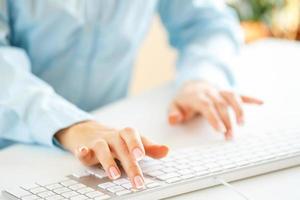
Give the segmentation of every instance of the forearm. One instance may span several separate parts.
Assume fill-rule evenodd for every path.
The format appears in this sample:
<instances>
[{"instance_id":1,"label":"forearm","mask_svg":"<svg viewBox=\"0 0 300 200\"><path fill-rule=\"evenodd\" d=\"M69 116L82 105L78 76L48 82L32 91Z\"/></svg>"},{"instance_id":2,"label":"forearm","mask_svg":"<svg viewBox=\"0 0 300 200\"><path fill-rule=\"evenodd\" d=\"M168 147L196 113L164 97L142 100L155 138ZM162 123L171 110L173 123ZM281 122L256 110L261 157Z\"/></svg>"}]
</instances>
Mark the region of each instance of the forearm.
<instances>
[{"instance_id":1,"label":"forearm","mask_svg":"<svg viewBox=\"0 0 300 200\"><path fill-rule=\"evenodd\" d=\"M75 123L86 120L92 119L92 116L82 111L55 93L53 89L46 83L34 76L30 71L30 61L25 52L20 49L8 47L0 47L0 74L1 82L0 89L2 92L0 96L1 108L0 118L2 119L0 125L0 137L6 139L29 143L37 143L47 145L53 145L53 137L56 132L61 129L70 126Z\"/></svg>"},{"instance_id":2,"label":"forearm","mask_svg":"<svg viewBox=\"0 0 300 200\"><path fill-rule=\"evenodd\" d=\"M221 3L217 3L213 1L199 1L198 5L194 4L193 1L187 1L183 3L180 1L173 1L163 0L160 6L160 14L165 26L169 32L171 45L175 47L178 51L177 72L177 82L179 85L188 80L206 80L220 86L225 85L229 86L234 84L234 77L232 73L234 65L234 61L239 52L240 47L242 43L242 36L237 18L231 10Z\"/></svg>"}]
</instances>

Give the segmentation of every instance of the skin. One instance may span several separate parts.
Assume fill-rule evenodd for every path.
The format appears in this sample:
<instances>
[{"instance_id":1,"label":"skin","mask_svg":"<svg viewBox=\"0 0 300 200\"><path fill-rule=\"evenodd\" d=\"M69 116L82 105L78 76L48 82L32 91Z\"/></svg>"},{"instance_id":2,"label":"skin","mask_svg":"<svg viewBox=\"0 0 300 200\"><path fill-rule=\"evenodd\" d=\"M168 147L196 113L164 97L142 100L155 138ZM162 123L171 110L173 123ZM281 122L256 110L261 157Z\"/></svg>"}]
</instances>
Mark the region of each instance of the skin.
<instances>
[{"instance_id":1,"label":"skin","mask_svg":"<svg viewBox=\"0 0 300 200\"><path fill-rule=\"evenodd\" d=\"M58 132L55 136L60 143L68 150L74 154L84 165L91 166L100 163L108 175L112 179L117 179L122 175L119 167L116 162L118 160L131 181L134 187L139 189L144 187L144 180L141 168L137 162L147 156L158 159L166 156L168 152L168 146L157 144L142 136L134 128L126 128L121 130L110 128L94 121L85 121L71 126ZM216 130L225 134L225 138L229 139L233 137L232 126L233 121L229 118L228 110L231 109L235 112L236 122L241 125L244 123L244 115L242 103L255 104L259 105L263 103L261 100L243 95L238 95L231 91L219 90L207 82L199 81L192 81L186 83L179 91L171 104L168 115L169 123L173 125L181 124L199 116L203 116Z\"/></svg>"},{"instance_id":2,"label":"skin","mask_svg":"<svg viewBox=\"0 0 300 200\"><path fill-rule=\"evenodd\" d=\"M243 95L239 95L229 90L220 90L215 87L209 83L204 81L190 81L181 88L171 104L169 111L169 124L174 125L186 122L200 115L207 119L210 124L215 130L219 132L224 133L226 139L230 139L233 135L232 124L236 122L239 126L244 124L244 117L243 104L249 104L262 105L263 101L252 97ZM235 122L233 122L229 115L229 109L233 109L235 116Z\"/></svg>"}]
</instances>

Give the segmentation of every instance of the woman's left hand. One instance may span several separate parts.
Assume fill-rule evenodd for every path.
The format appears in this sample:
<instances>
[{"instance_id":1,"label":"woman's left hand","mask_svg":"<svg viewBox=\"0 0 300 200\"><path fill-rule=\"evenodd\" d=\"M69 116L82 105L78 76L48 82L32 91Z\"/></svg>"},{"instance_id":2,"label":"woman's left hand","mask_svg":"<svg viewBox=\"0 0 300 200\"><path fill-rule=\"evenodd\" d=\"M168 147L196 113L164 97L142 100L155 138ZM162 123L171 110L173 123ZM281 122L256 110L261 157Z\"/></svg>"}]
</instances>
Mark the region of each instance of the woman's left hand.
<instances>
[{"instance_id":1,"label":"woman's left hand","mask_svg":"<svg viewBox=\"0 0 300 200\"><path fill-rule=\"evenodd\" d=\"M251 97L237 94L232 91L228 90L219 90L215 87L207 82L201 81L190 81L185 84L179 91L179 92L171 104L168 117L169 119L169 123L173 125L186 122L194 118L199 115L205 117L214 129L225 134L226 139L231 139L233 134L232 125L232 121L229 114L229 107L234 111L237 124L242 125L244 122L244 111L242 105L243 103L260 105L264 102L256 98Z\"/></svg>"}]
</instances>

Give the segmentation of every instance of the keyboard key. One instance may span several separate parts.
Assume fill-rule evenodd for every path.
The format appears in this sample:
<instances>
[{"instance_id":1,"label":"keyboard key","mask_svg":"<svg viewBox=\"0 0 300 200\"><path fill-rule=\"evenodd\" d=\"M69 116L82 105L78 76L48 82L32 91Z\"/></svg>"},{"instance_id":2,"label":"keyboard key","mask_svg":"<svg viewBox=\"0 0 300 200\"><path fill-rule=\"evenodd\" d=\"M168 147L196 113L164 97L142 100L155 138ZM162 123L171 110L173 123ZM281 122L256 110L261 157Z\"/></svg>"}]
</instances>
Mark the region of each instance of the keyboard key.
<instances>
[{"instance_id":1,"label":"keyboard key","mask_svg":"<svg viewBox=\"0 0 300 200\"><path fill-rule=\"evenodd\" d=\"M42 197L43 198L44 198L55 195L56 194L51 191L44 191L46 192L39 193L38 196Z\"/></svg>"},{"instance_id":2,"label":"keyboard key","mask_svg":"<svg viewBox=\"0 0 300 200\"><path fill-rule=\"evenodd\" d=\"M173 177L175 178L167 179L166 182L170 184L171 183L177 182L182 180L182 178L177 177Z\"/></svg>"},{"instance_id":3,"label":"keyboard key","mask_svg":"<svg viewBox=\"0 0 300 200\"><path fill-rule=\"evenodd\" d=\"M61 200L65 198L59 195L52 195L54 196L46 197L46 200Z\"/></svg>"},{"instance_id":4,"label":"keyboard key","mask_svg":"<svg viewBox=\"0 0 300 200\"><path fill-rule=\"evenodd\" d=\"M67 198L68 198L79 195L78 193L74 191L69 191L71 192L62 193L61 195Z\"/></svg>"},{"instance_id":5,"label":"keyboard key","mask_svg":"<svg viewBox=\"0 0 300 200\"><path fill-rule=\"evenodd\" d=\"M73 180L66 180L68 181L64 181L59 184L62 184L64 186L69 186L79 183Z\"/></svg>"},{"instance_id":6,"label":"keyboard key","mask_svg":"<svg viewBox=\"0 0 300 200\"><path fill-rule=\"evenodd\" d=\"M105 183L100 184L97 186L103 189L107 189L106 188L115 186L117 185L111 182L107 182Z\"/></svg>"},{"instance_id":7,"label":"keyboard key","mask_svg":"<svg viewBox=\"0 0 300 200\"><path fill-rule=\"evenodd\" d=\"M89 173L85 170L79 170L75 172L74 171L72 175L77 178L80 178L85 177L90 175L90 173Z\"/></svg>"},{"instance_id":8,"label":"keyboard key","mask_svg":"<svg viewBox=\"0 0 300 200\"><path fill-rule=\"evenodd\" d=\"M159 170L163 168L163 166L161 165L158 165L149 167L145 168L142 168L142 170L144 173L148 173L150 171Z\"/></svg>"},{"instance_id":9,"label":"keyboard key","mask_svg":"<svg viewBox=\"0 0 300 200\"><path fill-rule=\"evenodd\" d=\"M181 175L191 174L195 173L195 172L189 169L182 169L184 170L180 170L178 173Z\"/></svg>"},{"instance_id":10,"label":"keyboard key","mask_svg":"<svg viewBox=\"0 0 300 200\"><path fill-rule=\"evenodd\" d=\"M121 186L127 189L132 189L133 188L131 183L124 183L126 184L122 184Z\"/></svg>"},{"instance_id":11,"label":"keyboard key","mask_svg":"<svg viewBox=\"0 0 300 200\"><path fill-rule=\"evenodd\" d=\"M145 186L148 188L152 188L160 186L161 184L157 182L152 182L154 183L150 183Z\"/></svg>"},{"instance_id":12,"label":"keyboard key","mask_svg":"<svg viewBox=\"0 0 300 200\"><path fill-rule=\"evenodd\" d=\"M107 177L107 175L105 171L99 168L93 167L91 167L87 169L87 172L90 173L90 174L95 176L101 179L105 177Z\"/></svg>"},{"instance_id":13,"label":"keyboard key","mask_svg":"<svg viewBox=\"0 0 300 200\"><path fill-rule=\"evenodd\" d=\"M193 167L193 170L198 171L203 171L208 169L208 167L204 166L197 166Z\"/></svg>"},{"instance_id":14,"label":"keyboard key","mask_svg":"<svg viewBox=\"0 0 300 200\"><path fill-rule=\"evenodd\" d=\"M86 188L82 188L77 191L78 192L81 194L85 194L96 190L93 189L88 187L84 187Z\"/></svg>"},{"instance_id":15,"label":"keyboard key","mask_svg":"<svg viewBox=\"0 0 300 200\"><path fill-rule=\"evenodd\" d=\"M102 195L104 196L100 196L93 199L95 200L105 200L110 198L110 196L106 195Z\"/></svg>"},{"instance_id":16,"label":"keyboard key","mask_svg":"<svg viewBox=\"0 0 300 200\"><path fill-rule=\"evenodd\" d=\"M28 183L30 184L26 184L19 186L26 190L29 190L40 186L34 183Z\"/></svg>"},{"instance_id":17,"label":"keyboard key","mask_svg":"<svg viewBox=\"0 0 300 200\"><path fill-rule=\"evenodd\" d=\"M69 186L70 189L74 190L78 190L82 188L87 187L83 184L79 183L74 185Z\"/></svg>"},{"instance_id":18,"label":"keyboard key","mask_svg":"<svg viewBox=\"0 0 300 200\"><path fill-rule=\"evenodd\" d=\"M54 179L48 180L43 180L36 183L41 186L46 186L54 184L61 182L67 181L71 179L68 178L67 177L63 178L59 180L52 180Z\"/></svg>"},{"instance_id":19,"label":"keyboard key","mask_svg":"<svg viewBox=\"0 0 300 200\"><path fill-rule=\"evenodd\" d=\"M84 195L79 195L72 197L69 199L74 200L84 200L88 199L88 197Z\"/></svg>"},{"instance_id":20,"label":"keyboard key","mask_svg":"<svg viewBox=\"0 0 300 200\"><path fill-rule=\"evenodd\" d=\"M18 198L25 197L23 196L31 195L31 193L21 188L12 188L8 189L5 191L12 195Z\"/></svg>"},{"instance_id":21,"label":"keyboard key","mask_svg":"<svg viewBox=\"0 0 300 200\"><path fill-rule=\"evenodd\" d=\"M42 187L37 187L30 190L30 192L33 192L31 193L36 194L46 191L46 188Z\"/></svg>"},{"instance_id":22,"label":"keyboard key","mask_svg":"<svg viewBox=\"0 0 300 200\"><path fill-rule=\"evenodd\" d=\"M177 169L173 167L167 167L169 168L165 168L160 171L162 171L166 173L169 173L177 171L179 169Z\"/></svg>"},{"instance_id":23,"label":"keyboard key","mask_svg":"<svg viewBox=\"0 0 300 200\"><path fill-rule=\"evenodd\" d=\"M63 187L62 188L58 188L53 190L55 193L60 194L71 191L69 188Z\"/></svg>"},{"instance_id":24,"label":"keyboard key","mask_svg":"<svg viewBox=\"0 0 300 200\"><path fill-rule=\"evenodd\" d=\"M21 199L24 200L36 200L40 198L41 197L39 197L35 195L28 195L30 196L26 196Z\"/></svg>"},{"instance_id":25,"label":"keyboard key","mask_svg":"<svg viewBox=\"0 0 300 200\"><path fill-rule=\"evenodd\" d=\"M146 174L150 176L155 177L165 174L163 171L159 170L153 170L155 171L151 171L144 174Z\"/></svg>"},{"instance_id":26,"label":"keyboard key","mask_svg":"<svg viewBox=\"0 0 300 200\"><path fill-rule=\"evenodd\" d=\"M144 177L144 181L146 185L154 182L152 179Z\"/></svg>"},{"instance_id":27,"label":"keyboard key","mask_svg":"<svg viewBox=\"0 0 300 200\"><path fill-rule=\"evenodd\" d=\"M120 196L131 193L131 191L129 190L124 190L116 192L116 195Z\"/></svg>"},{"instance_id":28,"label":"keyboard key","mask_svg":"<svg viewBox=\"0 0 300 200\"><path fill-rule=\"evenodd\" d=\"M98 197L103 195L105 194L99 191L93 191L95 192L86 193L85 195L91 198L92 198Z\"/></svg>"},{"instance_id":29,"label":"keyboard key","mask_svg":"<svg viewBox=\"0 0 300 200\"><path fill-rule=\"evenodd\" d=\"M124 188L120 186L112 186L114 187L110 187L106 189L108 191L114 193L119 191L124 190Z\"/></svg>"},{"instance_id":30,"label":"keyboard key","mask_svg":"<svg viewBox=\"0 0 300 200\"><path fill-rule=\"evenodd\" d=\"M115 184L120 185L127 183L131 183L130 182L129 180L124 178L119 178L121 179L118 179L112 182Z\"/></svg>"},{"instance_id":31,"label":"keyboard key","mask_svg":"<svg viewBox=\"0 0 300 200\"><path fill-rule=\"evenodd\" d=\"M63 187L61 184L57 183L56 184L52 184L44 187L48 188L46 189L52 190Z\"/></svg>"},{"instance_id":32,"label":"keyboard key","mask_svg":"<svg viewBox=\"0 0 300 200\"><path fill-rule=\"evenodd\" d=\"M174 173L169 173L158 176L156 177L161 180L166 180L174 177L178 177L180 175L178 173L172 172Z\"/></svg>"},{"instance_id":33,"label":"keyboard key","mask_svg":"<svg viewBox=\"0 0 300 200\"><path fill-rule=\"evenodd\" d=\"M174 162L167 162L163 163L163 166L169 168L167 167L172 167L172 168L176 166L177 164L177 163L173 161ZM160 167L160 169L161 169L161 168Z\"/></svg>"},{"instance_id":34,"label":"keyboard key","mask_svg":"<svg viewBox=\"0 0 300 200\"><path fill-rule=\"evenodd\" d=\"M180 170L189 168L189 166L185 164L178 164L180 165L176 165L175 167Z\"/></svg>"}]
</instances>

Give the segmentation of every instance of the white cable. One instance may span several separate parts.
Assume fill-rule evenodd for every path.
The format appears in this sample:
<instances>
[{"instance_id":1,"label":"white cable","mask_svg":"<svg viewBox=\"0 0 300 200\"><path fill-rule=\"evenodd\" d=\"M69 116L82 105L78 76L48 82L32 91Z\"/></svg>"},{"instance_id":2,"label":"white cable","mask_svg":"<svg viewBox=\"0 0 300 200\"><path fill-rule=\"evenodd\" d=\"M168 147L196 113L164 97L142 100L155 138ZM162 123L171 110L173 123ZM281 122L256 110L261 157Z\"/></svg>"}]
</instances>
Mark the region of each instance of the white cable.
<instances>
[{"instance_id":1,"label":"white cable","mask_svg":"<svg viewBox=\"0 0 300 200\"><path fill-rule=\"evenodd\" d=\"M214 179L223 185L231 190L236 193L245 200L250 200L250 198L249 198L244 194L241 192L236 188L232 185L222 179L218 177L214 177L216 178Z\"/></svg>"}]
</instances>

